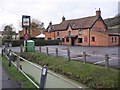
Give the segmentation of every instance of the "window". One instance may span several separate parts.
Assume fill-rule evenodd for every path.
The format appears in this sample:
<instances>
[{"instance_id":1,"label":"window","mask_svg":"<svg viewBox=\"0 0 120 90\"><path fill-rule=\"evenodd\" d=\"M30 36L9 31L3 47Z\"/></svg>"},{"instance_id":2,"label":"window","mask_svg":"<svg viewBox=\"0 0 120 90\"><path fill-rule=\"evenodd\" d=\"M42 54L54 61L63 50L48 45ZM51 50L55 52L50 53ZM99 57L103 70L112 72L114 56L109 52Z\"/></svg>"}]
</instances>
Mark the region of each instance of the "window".
<instances>
[{"instance_id":1,"label":"window","mask_svg":"<svg viewBox=\"0 0 120 90\"><path fill-rule=\"evenodd\" d=\"M69 42L69 38L66 38L66 42Z\"/></svg>"},{"instance_id":2,"label":"window","mask_svg":"<svg viewBox=\"0 0 120 90\"><path fill-rule=\"evenodd\" d=\"M51 40L51 38L48 38L48 40Z\"/></svg>"},{"instance_id":3,"label":"window","mask_svg":"<svg viewBox=\"0 0 120 90\"><path fill-rule=\"evenodd\" d=\"M92 37L92 42L95 42L95 37Z\"/></svg>"},{"instance_id":4,"label":"window","mask_svg":"<svg viewBox=\"0 0 120 90\"><path fill-rule=\"evenodd\" d=\"M57 36L59 36L59 30L57 33Z\"/></svg>"},{"instance_id":5,"label":"window","mask_svg":"<svg viewBox=\"0 0 120 90\"><path fill-rule=\"evenodd\" d=\"M114 42L114 38L112 36L112 44Z\"/></svg>"},{"instance_id":6,"label":"window","mask_svg":"<svg viewBox=\"0 0 120 90\"><path fill-rule=\"evenodd\" d=\"M82 31L80 29L78 32L78 35L81 35L82 33Z\"/></svg>"},{"instance_id":7,"label":"window","mask_svg":"<svg viewBox=\"0 0 120 90\"><path fill-rule=\"evenodd\" d=\"M64 42L64 38L62 38L62 42Z\"/></svg>"},{"instance_id":8,"label":"window","mask_svg":"<svg viewBox=\"0 0 120 90\"><path fill-rule=\"evenodd\" d=\"M78 43L82 43L82 38L78 38Z\"/></svg>"},{"instance_id":9,"label":"window","mask_svg":"<svg viewBox=\"0 0 120 90\"><path fill-rule=\"evenodd\" d=\"M87 37L84 37L84 42L87 42Z\"/></svg>"},{"instance_id":10,"label":"window","mask_svg":"<svg viewBox=\"0 0 120 90\"><path fill-rule=\"evenodd\" d=\"M115 36L115 42L117 42L117 38Z\"/></svg>"},{"instance_id":11,"label":"window","mask_svg":"<svg viewBox=\"0 0 120 90\"><path fill-rule=\"evenodd\" d=\"M68 35L71 35L71 31L68 31Z\"/></svg>"}]
</instances>

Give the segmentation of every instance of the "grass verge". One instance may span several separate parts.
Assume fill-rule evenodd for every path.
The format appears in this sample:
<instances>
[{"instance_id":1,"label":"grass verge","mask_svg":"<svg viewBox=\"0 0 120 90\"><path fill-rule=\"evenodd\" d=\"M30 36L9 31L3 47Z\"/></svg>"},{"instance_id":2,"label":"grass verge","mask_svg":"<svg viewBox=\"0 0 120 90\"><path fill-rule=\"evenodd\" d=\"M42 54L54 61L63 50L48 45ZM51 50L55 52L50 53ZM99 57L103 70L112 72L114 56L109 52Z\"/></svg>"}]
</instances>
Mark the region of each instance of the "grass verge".
<instances>
[{"instance_id":1,"label":"grass verge","mask_svg":"<svg viewBox=\"0 0 120 90\"><path fill-rule=\"evenodd\" d=\"M120 82L120 77L118 81L118 75L119 70L113 69L111 68L107 69L104 67L96 65L90 64L84 64L81 62L72 61L68 61L68 60L62 57L58 57L58 58L54 56L49 55L49 56L46 55L42 53L34 52L26 52L28 53L23 53L22 56L32 62L39 64L43 66L43 65L47 65L49 69L53 70L53 71L61 74L69 78L77 81L86 85L87 87L95 89L101 89L102 87L102 90L107 88L108 90L108 88L117 89L119 85L118 86L118 82L119 80Z\"/></svg>"},{"instance_id":2,"label":"grass verge","mask_svg":"<svg viewBox=\"0 0 120 90\"><path fill-rule=\"evenodd\" d=\"M16 67L13 66L13 65L10 67L8 67L8 62L6 57L3 57L2 60L2 64L5 69L13 80L20 82L22 86L22 88L27 88L31 89L32 87L32 90L38 90L25 76L19 71L17 71Z\"/></svg>"}]
</instances>

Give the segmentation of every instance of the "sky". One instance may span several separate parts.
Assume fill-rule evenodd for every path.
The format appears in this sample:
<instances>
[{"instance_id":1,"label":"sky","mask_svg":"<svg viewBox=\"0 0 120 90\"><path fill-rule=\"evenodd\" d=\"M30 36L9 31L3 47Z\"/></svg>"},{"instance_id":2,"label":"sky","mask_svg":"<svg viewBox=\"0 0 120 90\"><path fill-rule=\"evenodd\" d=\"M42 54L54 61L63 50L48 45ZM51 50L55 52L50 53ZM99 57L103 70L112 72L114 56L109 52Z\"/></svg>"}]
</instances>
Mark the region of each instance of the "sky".
<instances>
[{"instance_id":1,"label":"sky","mask_svg":"<svg viewBox=\"0 0 120 90\"><path fill-rule=\"evenodd\" d=\"M119 0L0 0L0 30L4 30L3 29L5 25L13 24L13 25L15 28L16 32L17 32L23 29L19 26L21 26L22 19L22 15L27 15L31 16L31 19L37 19L38 21L42 21L44 24L45 29L48 25L51 20L53 24L61 23L60 22L62 21L62 17L63 15L66 19L66 20L70 19L74 19L79 18L90 16L94 16L97 9L98 11L99 7L101 10L101 14L103 19L114 17L117 13L118 15L118 4Z\"/></svg>"}]
</instances>

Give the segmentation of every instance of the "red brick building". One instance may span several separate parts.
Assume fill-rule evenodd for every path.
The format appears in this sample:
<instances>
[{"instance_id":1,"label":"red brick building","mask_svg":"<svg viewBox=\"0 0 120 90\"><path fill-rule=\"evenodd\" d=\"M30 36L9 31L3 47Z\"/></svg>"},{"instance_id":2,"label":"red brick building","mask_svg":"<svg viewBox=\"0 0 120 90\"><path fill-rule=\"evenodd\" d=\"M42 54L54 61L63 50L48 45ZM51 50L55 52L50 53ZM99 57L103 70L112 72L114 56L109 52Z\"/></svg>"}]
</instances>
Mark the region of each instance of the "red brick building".
<instances>
[{"instance_id":1,"label":"red brick building","mask_svg":"<svg viewBox=\"0 0 120 90\"><path fill-rule=\"evenodd\" d=\"M52 24L52 22L49 23L49 25L44 33L45 34L45 38L46 40L49 39L59 39L61 40L63 45L73 45L90 46L111 46L120 45L120 33L116 32L112 32L108 29L104 21L101 16L101 11L100 9L96 11L96 15L95 16L91 16L77 19L65 20L65 19L64 15L62 18L62 22L59 24ZM115 30L112 30L113 31Z\"/></svg>"}]
</instances>

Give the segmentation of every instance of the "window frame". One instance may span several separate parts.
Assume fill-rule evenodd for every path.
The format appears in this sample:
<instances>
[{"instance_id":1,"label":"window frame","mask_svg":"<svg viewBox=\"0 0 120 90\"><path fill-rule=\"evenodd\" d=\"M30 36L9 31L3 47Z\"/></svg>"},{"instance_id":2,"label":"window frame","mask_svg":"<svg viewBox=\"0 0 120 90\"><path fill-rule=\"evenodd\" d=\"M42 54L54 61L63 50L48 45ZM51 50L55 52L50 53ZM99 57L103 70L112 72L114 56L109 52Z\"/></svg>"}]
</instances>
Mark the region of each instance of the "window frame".
<instances>
[{"instance_id":1,"label":"window frame","mask_svg":"<svg viewBox=\"0 0 120 90\"><path fill-rule=\"evenodd\" d=\"M69 42L69 38L67 36L66 38L66 42Z\"/></svg>"},{"instance_id":2,"label":"window frame","mask_svg":"<svg viewBox=\"0 0 120 90\"><path fill-rule=\"evenodd\" d=\"M78 43L83 43L83 38L78 38Z\"/></svg>"},{"instance_id":3,"label":"window frame","mask_svg":"<svg viewBox=\"0 0 120 90\"><path fill-rule=\"evenodd\" d=\"M90 39L92 39L91 42L95 42L95 37L94 36Z\"/></svg>"}]
</instances>

